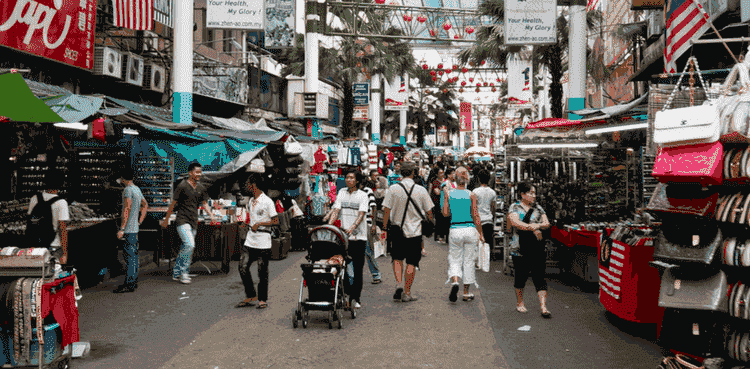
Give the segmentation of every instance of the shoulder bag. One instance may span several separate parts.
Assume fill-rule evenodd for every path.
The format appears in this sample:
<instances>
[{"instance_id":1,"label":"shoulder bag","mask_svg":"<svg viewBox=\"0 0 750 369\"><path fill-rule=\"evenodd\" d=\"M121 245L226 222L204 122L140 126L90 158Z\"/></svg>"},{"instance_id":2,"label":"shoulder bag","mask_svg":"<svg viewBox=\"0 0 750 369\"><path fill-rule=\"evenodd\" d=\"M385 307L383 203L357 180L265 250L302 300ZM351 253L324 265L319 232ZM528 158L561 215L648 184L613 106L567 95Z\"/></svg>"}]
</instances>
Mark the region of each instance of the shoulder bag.
<instances>
[{"instance_id":1,"label":"shoulder bag","mask_svg":"<svg viewBox=\"0 0 750 369\"><path fill-rule=\"evenodd\" d=\"M412 202L415 208L422 219L421 224L422 231L422 235L429 237L434 233L434 223L426 219L426 218L419 207L413 199L412 200L411 194L416 186L416 182L410 190L407 195L408 198L407 207L408 210L408 202ZM401 182L397 183L403 188L406 193L406 188ZM403 226L403 220L402 223Z\"/></svg>"},{"instance_id":2,"label":"shoulder bag","mask_svg":"<svg viewBox=\"0 0 750 369\"><path fill-rule=\"evenodd\" d=\"M706 85L699 68L696 57L690 57L686 65L666 103L663 110L656 112L654 124L654 142L658 145L664 147L716 142L721 137L721 120L715 102L708 100L701 105L670 109L674 97L690 65L694 66L696 70L703 89L706 90ZM691 98L692 96L692 85L691 87Z\"/></svg>"},{"instance_id":3,"label":"shoulder bag","mask_svg":"<svg viewBox=\"0 0 750 369\"><path fill-rule=\"evenodd\" d=\"M535 236L533 231L525 231L517 230L518 234L519 252L520 256L528 256L534 254L534 255L540 251L541 242ZM532 207L526 214L522 221L524 223L531 224L531 219L537 207Z\"/></svg>"}]
</instances>

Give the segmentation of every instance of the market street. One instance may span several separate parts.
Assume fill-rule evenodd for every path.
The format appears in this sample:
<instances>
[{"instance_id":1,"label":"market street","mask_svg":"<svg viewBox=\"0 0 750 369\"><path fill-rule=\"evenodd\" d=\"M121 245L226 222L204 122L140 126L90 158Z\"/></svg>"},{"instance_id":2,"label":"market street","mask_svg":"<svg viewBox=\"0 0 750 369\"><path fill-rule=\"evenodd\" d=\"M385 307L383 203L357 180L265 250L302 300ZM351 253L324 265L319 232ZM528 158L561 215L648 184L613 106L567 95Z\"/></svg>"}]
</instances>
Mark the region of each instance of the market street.
<instances>
[{"instance_id":1,"label":"market street","mask_svg":"<svg viewBox=\"0 0 750 369\"><path fill-rule=\"evenodd\" d=\"M538 305L530 282L526 289L529 314L515 312L512 278L496 271L502 263L494 261L490 273L478 272L479 291L475 301L450 303L447 298L449 289L446 284L447 246L428 242L429 256L424 258L412 293L419 301L408 303L393 302L392 270L385 270L384 283L373 286L367 274L362 298L363 306L355 320L345 315L343 330L329 330L324 312L311 312L310 326L292 329L291 316L297 300L304 252L294 252L285 260L271 262L269 309L235 309L234 305L244 297L235 261L229 274L207 275L199 263L192 268L200 274L189 286L171 281L166 266L158 267L152 263L143 266L138 290L131 294L111 294L118 281L112 279L84 291L84 298L79 301L81 340L91 342L91 355L73 361L76 368L254 368L422 367L443 368L471 367L486 368L649 368L660 359L660 349L654 342L653 325L627 324L606 313L595 293L581 291L573 282L550 275L550 308L554 318L544 321L537 312ZM386 257L380 257L380 265L391 266ZM525 324L532 328L526 332L517 330Z\"/></svg>"}]
</instances>

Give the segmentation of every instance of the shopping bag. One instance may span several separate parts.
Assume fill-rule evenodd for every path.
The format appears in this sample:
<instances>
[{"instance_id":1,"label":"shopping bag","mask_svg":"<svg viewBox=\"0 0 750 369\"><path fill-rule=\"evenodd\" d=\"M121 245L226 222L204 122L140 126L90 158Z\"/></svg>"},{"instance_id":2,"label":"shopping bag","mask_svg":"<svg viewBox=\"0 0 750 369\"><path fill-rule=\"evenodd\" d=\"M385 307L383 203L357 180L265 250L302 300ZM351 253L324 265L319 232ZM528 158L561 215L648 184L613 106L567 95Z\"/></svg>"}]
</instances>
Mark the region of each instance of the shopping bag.
<instances>
[{"instance_id":1,"label":"shopping bag","mask_svg":"<svg viewBox=\"0 0 750 369\"><path fill-rule=\"evenodd\" d=\"M480 267L483 272L490 272L490 248L488 243L484 243L479 245L479 259L478 263Z\"/></svg>"},{"instance_id":2,"label":"shopping bag","mask_svg":"<svg viewBox=\"0 0 750 369\"><path fill-rule=\"evenodd\" d=\"M377 258L385 255L385 245L383 240L379 239L373 242L373 252L374 258Z\"/></svg>"}]
</instances>

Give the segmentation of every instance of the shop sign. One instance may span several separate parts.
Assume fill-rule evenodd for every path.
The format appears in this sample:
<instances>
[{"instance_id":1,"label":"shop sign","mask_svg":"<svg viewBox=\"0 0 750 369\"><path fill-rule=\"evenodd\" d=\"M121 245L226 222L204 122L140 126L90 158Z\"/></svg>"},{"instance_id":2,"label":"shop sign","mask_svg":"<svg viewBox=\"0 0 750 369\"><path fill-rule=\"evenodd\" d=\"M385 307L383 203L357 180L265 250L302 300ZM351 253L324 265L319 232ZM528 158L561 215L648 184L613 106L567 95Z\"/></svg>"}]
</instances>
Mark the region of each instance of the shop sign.
<instances>
[{"instance_id":1,"label":"shop sign","mask_svg":"<svg viewBox=\"0 0 750 369\"><path fill-rule=\"evenodd\" d=\"M472 131L472 112L471 103L467 102L460 102L460 128L462 132Z\"/></svg>"},{"instance_id":2,"label":"shop sign","mask_svg":"<svg viewBox=\"0 0 750 369\"><path fill-rule=\"evenodd\" d=\"M206 5L206 28L256 30L264 30L264 14L263 3L249 0L207 0Z\"/></svg>"},{"instance_id":3,"label":"shop sign","mask_svg":"<svg viewBox=\"0 0 750 369\"><path fill-rule=\"evenodd\" d=\"M18 50L71 65L76 67L88 69L93 68L94 34L94 29L96 18L96 0L56 1L12 0L1 0L0 5L0 44Z\"/></svg>"},{"instance_id":4,"label":"shop sign","mask_svg":"<svg viewBox=\"0 0 750 369\"><path fill-rule=\"evenodd\" d=\"M277 49L282 48L289 48L293 47L293 39L295 32L295 14L296 5L294 0L265 0L265 44L267 48Z\"/></svg>"},{"instance_id":5,"label":"shop sign","mask_svg":"<svg viewBox=\"0 0 750 369\"><path fill-rule=\"evenodd\" d=\"M369 119L369 106L354 106L353 115L353 120L360 120L365 121Z\"/></svg>"},{"instance_id":6,"label":"shop sign","mask_svg":"<svg viewBox=\"0 0 750 369\"><path fill-rule=\"evenodd\" d=\"M356 106L365 106L369 105L369 82L361 82L352 84L352 89L354 104Z\"/></svg>"},{"instance_id":7,"label":"shop sign","mask_svg":"<svg viewBox=\"0 0 750 369\"><path fill-rule=\"evenodd\" d=\"M504 36L506 45L536 45L553 44L557 42L556 24L557 12L557 0L505 0L504 20L505 28Z\"/></svg>"}]
</instances>

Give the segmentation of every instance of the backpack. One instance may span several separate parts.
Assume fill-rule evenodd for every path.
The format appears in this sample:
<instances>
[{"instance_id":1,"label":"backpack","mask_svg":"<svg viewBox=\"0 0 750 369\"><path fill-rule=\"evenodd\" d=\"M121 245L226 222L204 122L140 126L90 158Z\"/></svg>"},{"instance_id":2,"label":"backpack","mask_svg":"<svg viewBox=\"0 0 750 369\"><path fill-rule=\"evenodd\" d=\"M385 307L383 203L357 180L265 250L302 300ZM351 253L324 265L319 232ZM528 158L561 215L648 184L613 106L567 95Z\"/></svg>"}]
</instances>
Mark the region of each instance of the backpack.
<instances>
[{"instance_id":1,"label":"backpack","mask_svg":"<svg viewBox=\"0 0 750 369\"><path fill-rule=\"evenodd\" d=\"M25 234L27 237L28 247L49 247L56 237L56 232L54 228L53 222L52 205L63 198L56 196L49 200L45 201L42 193L37 193L37 203L33 209L29 219L27 221Z\"/></svg>"}]
</instances>

